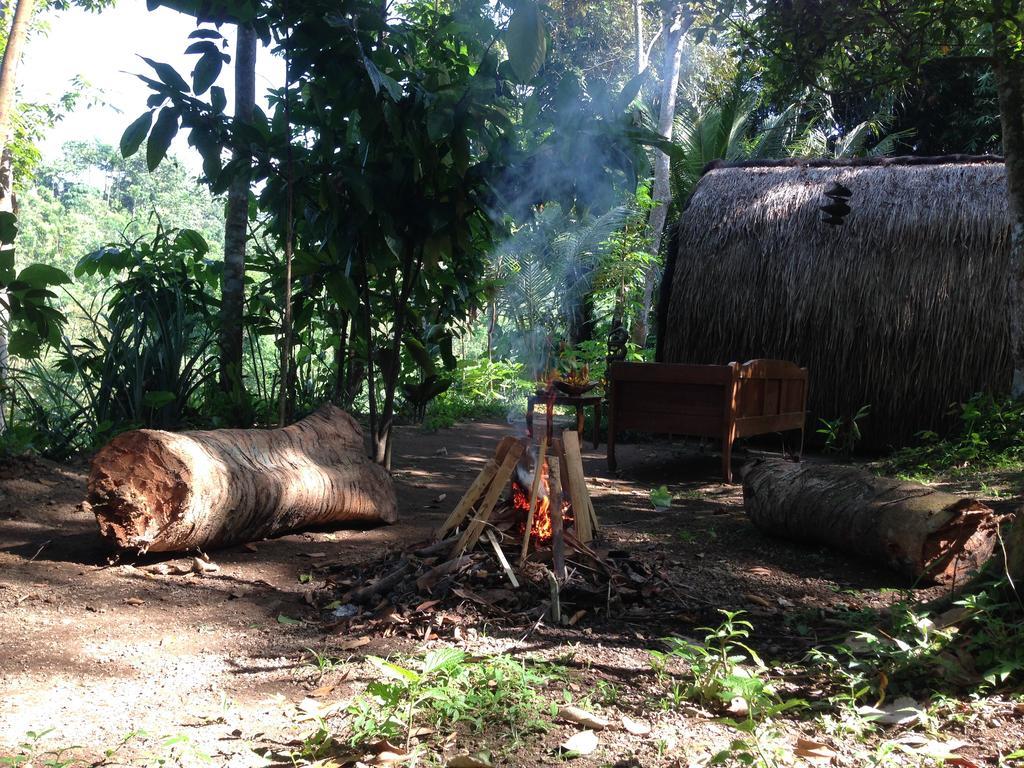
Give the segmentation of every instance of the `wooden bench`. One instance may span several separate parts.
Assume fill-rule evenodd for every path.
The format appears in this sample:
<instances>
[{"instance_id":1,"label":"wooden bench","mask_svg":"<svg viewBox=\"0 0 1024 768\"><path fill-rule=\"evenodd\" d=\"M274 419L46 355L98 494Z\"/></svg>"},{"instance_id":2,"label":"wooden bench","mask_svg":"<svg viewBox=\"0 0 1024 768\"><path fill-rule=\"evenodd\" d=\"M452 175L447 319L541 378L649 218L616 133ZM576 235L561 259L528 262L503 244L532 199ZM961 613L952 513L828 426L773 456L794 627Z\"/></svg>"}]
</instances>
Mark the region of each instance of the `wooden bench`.
<instances>
[{"instance_id":1,"label":"wooden bench","mask_svg":"<svg viewBox=\"0 0 1024 768\"><path fill-rule=\"evenodd\" d=\"M607 453L609 469L616 469L615 446L618 432L628 430L718 438L722 441L722 470L726 482L732 482L731 449L735 438L792 430L800 430L800 449L802 453L808 383L807 370L787 361L759 359L742 364L704 365L648 363L613 363L607 372L609 413Z\"/></svg>"}]
</instances>

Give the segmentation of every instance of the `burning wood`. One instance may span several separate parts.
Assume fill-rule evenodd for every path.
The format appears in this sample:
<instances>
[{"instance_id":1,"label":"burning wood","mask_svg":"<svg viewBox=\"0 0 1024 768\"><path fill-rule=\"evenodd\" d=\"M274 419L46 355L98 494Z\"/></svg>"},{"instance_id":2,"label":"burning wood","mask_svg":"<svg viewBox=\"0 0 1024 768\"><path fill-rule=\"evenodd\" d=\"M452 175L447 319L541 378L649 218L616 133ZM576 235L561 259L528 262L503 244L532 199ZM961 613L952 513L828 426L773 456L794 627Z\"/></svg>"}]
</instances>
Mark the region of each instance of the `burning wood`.
<instances>
[{"instance_id":1,"label":"burning wood","mask_svg":"<svg viewBox=\"0 0 1024 768\"><path fill-rule=\"evenodd\" d=\"M453 617L471 611L487 616L487 621L535 619L544 614L551 623L573 625L586 616L597 617L624 614L668 587L658 585L659 575L621 551L604 549L592 539L598 523L587 491L576 433L566 431L561 438L535 445L527 440L505 439L429 543L421 544L361 566L358 573L348 578L330 578L326 598L338 618L327 620L350 632L381 622L391 622L395 630L426 640Z\"/></svg>"}]
</instances>

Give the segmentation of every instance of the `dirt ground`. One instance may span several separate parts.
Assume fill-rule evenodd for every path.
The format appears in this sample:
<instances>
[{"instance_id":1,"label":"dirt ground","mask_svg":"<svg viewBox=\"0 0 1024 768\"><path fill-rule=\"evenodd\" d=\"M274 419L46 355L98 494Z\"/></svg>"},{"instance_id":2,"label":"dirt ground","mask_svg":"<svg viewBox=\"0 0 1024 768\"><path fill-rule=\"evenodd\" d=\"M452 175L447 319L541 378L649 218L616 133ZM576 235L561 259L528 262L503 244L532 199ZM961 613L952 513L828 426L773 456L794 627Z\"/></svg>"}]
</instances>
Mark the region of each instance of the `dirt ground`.
<instances>
[{"instance_id":1,"label":"dirt ground","mask_svg":"<svg viewBox=\"0 0 1024 768\"><path fill-rule=\"evenodd\" d=\"M51 730L38 742L46 749L78 747L72 754L90 763L125 742L107 764L268 765L253 750L285 751L311 729L310 710L345 703L373 676L362 656L423 651L408 639L377 637L355 649L347 637L325 632L309 597L322 582L305 576L319 560L358 562L428 537L471 481L509 425L476 423L428 434L410 426L399 431L395 474L402 518L398 525L371 530L307 532L210 553L218 571L178 575L172 569L192 558L146 558L130 564L109 565L93 519L82 509L87 464L60 465L28 457L0 464L0 756L23 755L29 734ZM717 482L718 457L662 442L621 446L619 476L608 475L603 452L586 443L585 467L605 536L626 550L656 555L674 585L677 599L663 611L642 611L612 626L482 632L469 637L444 636L433 643L462 645L475 654L498 651L560 659L574 675L563 686L616 722L623 714L652 724L649 737L602 731L599 749L575 765L695 765L728 744L736 733L695 707L650 708L650 694L656 684L648 652L662 636L716 621L716 608L741 609L749 614L761 654L780 663L797 661L810 646L828 644L849 612L882 608L900 599L935 594L913 589L889 572L835 553L764 538L744 518L740 488ZM960 752L979 765L996 765L998 756L1024 744L1024 707L996 698L958 718L944 733L968 743ZM559 723L527 748L496 760L503 765L542 765L560 762L550 750L578 728ZM671 509L653 509L648 492L665 483L677 496ZM311 649L343 659L325 672L312 663ZM791 742L807 730L798 722L785 737ZM823 737L841 754L843 735ZM544 694L560 702L566 692L554 689ZM615 697L592 695L596 684ZM163 561L173 572L159 573Z\"/></svg>"}]
</instances>

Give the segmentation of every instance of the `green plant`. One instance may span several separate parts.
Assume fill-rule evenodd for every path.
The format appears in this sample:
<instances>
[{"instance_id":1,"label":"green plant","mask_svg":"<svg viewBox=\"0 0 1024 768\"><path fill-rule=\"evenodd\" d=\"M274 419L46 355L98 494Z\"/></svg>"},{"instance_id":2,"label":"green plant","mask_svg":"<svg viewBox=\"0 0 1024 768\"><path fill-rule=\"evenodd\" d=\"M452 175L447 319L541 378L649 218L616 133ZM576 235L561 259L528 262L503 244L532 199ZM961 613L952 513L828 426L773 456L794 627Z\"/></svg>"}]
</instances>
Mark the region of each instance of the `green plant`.
<instances>
[{"instance_id":1,"label":"green plant","mask_svg":"<svg viewBox=\"0 0 1024 768\"><path fill-rule=\"evenodd\" d=\"M933 431L918 432L918 444L898 449L883 465L883 471L907 476L927 477L946 472L958 474L992 468L1019 468L1024 462L1024 444L1019 437L1024 431L1024 402L1009 398L1001 399L980 392L964 403L954 406L949 413L956 418L956 427L945 438Z\"/></svg>"},{"instance_id":2,"label":"green plant","mask_svg":"<svg viewBox=\"0 0 1024 768\"><path fill-rule=\"evenodd\" d=\"M536 690L558 674L554 668L522 662L509 656L501 655L471 661L462 650L448 648L431 651L420 661L405 665L376 657L368 657L387 679L372 682L364 694L349 707L350 742L360 744L382 738L409 743L410 735L416 727L423 726L445 735L461 724L475 732L502 733L510 749L518 745L524 733L546 729L546 721L539 718L545 704Z\"/></svg>"},{"instance_id":3,"label":"green plant","mask_svg":"<svg viewBox=\"0 0 1024 768\"><path fill-rule=\"evenodd\" d=\"M851 456L862 435L859 422L870 414L870 405L863 405L854 414L837 418L832 420L819 419L821 426L816 432L824 436L825 442L825 451L829 453L837 453L846 457Z\"/></svg>"},{"instance_id":4,"label":"green plant","mask_svg":"<svg viewBox=\"0 0 1024 768\"><path fill-rule=\"evenodd\" d=\"M702 705L719 707L739 697L746 701L751 712L758 708L767 707L775 698L773 690L763 677L766 667L758 655L747 643L753 625L739 617L743 613L719 610L724 618L719 627L701 627L706 634L702 643L676 637L665 638L669 650L662 656L680 659L687 663L689 675L685 690L685 698L696 701ZM654 659L657 652L651 652Z\"/></svg>"},{"instance_id":5,"label":"green plant","mask_svg":"<svg viewBox=\"0 0 1024 768\"><path fill-rule=\"evenodd\" d=\"M48 750L44 749L41 742L55 730L50 728L40 731L27 731L25 740L19 743L16 754L8 756L0 756L0 766L9 766L13 768L32 768L36 766L40 768L71 768L85 765L74 754L80 747L75 746L65 747Z\"/></svg>"}]
</instances>

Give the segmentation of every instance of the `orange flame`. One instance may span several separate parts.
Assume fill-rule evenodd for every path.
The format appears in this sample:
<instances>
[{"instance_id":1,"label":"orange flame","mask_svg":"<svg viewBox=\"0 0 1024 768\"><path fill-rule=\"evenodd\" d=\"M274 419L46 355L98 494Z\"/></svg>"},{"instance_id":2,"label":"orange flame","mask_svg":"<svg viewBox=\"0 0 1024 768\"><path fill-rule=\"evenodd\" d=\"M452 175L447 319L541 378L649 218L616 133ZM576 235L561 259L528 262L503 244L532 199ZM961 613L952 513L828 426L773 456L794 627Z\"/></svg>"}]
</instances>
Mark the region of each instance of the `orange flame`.
<instances>
[{"instance_id":1,"label":"orange flame","mask_svg":"<svg viewBox=\"0 0 1024 768\"><path fill-rule=\"evenodd\" d=\"M538 544L546 543L551 540L553 533L548 482L547 477L547 462L545 462L542 477L543 494L539 495L530 532L531 538ZM529 509L529 499L528 492L518 482L512 481L512 504L515 509L521 512L520 535L525 529L525 522ZM572 517L569 513L569 503L564 503L563 508L563 523L567 524L572 521Z\"/></svg>"}]
</instances>

